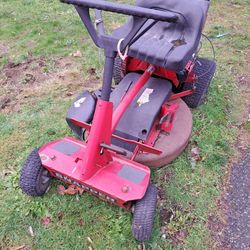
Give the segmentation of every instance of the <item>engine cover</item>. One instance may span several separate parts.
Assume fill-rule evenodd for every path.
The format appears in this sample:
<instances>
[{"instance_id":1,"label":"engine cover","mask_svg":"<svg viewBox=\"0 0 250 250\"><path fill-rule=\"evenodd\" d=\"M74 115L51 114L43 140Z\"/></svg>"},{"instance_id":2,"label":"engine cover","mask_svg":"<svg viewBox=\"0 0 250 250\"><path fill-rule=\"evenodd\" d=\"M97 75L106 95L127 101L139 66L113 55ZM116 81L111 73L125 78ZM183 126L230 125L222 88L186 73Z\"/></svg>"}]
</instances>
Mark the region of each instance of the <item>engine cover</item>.
<instances>
[{"instance_id":1,"label":"engine cover","mask_svg":"<svg viewBox=\"0 0 250 250\"><path fill-rule=\"evenodd\" d=\"M151 77L132 102L125 112L120 121L116 129L115 134L124 138L138 141L141 140L146 140L158 115L161 110L161 106L167 101L171 94L172 90L172 85L170 81L163 79ZM138 73L128 73L122 80L119 84L113 91L111 95L111 100L114 105L114 109L118 106L124 96L135 84L142 75ZM113 138L112 142L113 144L126 149L130 151L134 150L135 146L121 141Z\"/></svg>"}]
</instances>

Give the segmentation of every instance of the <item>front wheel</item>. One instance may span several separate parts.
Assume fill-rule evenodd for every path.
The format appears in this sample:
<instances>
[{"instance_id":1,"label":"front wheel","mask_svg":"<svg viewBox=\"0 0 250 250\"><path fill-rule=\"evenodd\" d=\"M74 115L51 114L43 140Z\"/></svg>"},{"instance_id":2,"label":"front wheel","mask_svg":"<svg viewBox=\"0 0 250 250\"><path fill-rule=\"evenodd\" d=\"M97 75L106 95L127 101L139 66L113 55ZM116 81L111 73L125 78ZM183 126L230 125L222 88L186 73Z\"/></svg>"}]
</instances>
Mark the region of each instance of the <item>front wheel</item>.
<instances>
[{"instance_id":1,"label":"front wheel","mask_svg":"<svg viewBox=\"0 0 250 250\"><path fill-rule=\"evenodd\" d=\"M134 213L132 225L132 232L135 239L142 242L149 240L150 237L152 232L154 219L156 211L157 199L157 189L154 185L150 184L149 185L146 192L144 196L141 200L136 201L134 208Z\"/></svg>"},{"instance_id":2,"label":"front wheel","mask_svg":"<svg viewBox=\"0 0 250 250\"><path fill-rule=\"evenodd\" d=\"M49 187L51 178L49 171L42 166L42 164L38 151L38 149L34 149L30 154L25 162L21 171L20 180L20 187L24 193L28 194L27 195L35 197L36 196L42 196L46 192Z\"/></svg>"}]
</instances>

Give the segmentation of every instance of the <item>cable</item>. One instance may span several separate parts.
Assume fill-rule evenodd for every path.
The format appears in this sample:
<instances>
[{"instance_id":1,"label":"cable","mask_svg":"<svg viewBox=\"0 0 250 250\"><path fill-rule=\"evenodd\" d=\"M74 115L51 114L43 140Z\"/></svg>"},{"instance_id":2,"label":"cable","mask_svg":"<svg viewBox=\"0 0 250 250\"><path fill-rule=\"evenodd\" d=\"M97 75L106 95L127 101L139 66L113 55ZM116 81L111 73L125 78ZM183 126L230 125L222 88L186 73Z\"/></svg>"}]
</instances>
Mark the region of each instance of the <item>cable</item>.
<instances>
[{"instance_id":1,"label":"cable","mask_svg":"<svg viewBox=\"0 0 250 250\"><path fill-rule=\"evenodd\" d=\"M202 36L207 39L211 46L213 54L213 61L216 61L216 57L215 50L214 46L210 38L206 35L202 33ZM213 65L211 65L208 70L204 73L200 75L197 75L197 79L202 77L208 73L210 72L210 71L213 67ZM197 51L199 52L201 48Z\"/></svg>"},{"instance_id":2,"label":"cable","mask_svg":"<svg viewBox=\"0 0 250 250\"><path fill-rule=\"evenodd\" d=\"M200 43L200 45L196 53L195 52L196 56L200 51L202 49L203 45L202 41L200 41L199 45Z\"/></svg>"},{"instance_id":3,"label":"cable","mask_svg":"<svg viewBox=\"0 0 250 250\"><path fill-rule=\"evenodd\" d=\"M215 62L216 58L215 49L213 44L211 40L208 36L203 33L202 32L202 36L206 38L210 44L212 49L213 55L213 59Z\"/></svg>"},{"instance_id":4,"label":"cable","mask_svg":"<svg viewBox=\"0 0 250 250\"><path fill-rule=\"evenodd\" d=\"M121 48L121 44L124 40L124 38L123 38L119 40L117 46L117 50L119 57L123 60L121 61L125 61L127 57L128 53L128 45L125 49L124 55L123 53L122 55Z\"/></svg>"}]
</instances>

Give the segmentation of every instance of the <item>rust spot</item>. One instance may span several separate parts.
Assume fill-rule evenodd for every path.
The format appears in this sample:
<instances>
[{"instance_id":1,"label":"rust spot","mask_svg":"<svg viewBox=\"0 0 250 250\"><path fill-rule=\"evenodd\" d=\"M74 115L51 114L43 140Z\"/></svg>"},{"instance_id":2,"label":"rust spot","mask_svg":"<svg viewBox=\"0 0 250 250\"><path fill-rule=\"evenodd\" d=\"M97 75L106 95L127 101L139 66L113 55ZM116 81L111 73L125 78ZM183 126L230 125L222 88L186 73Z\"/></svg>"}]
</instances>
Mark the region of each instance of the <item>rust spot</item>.
<instances>
[{"instance_id":1,"label":"rust spot","mask_svg":"<svg viewBox=\"0 0 250 250\"><path fill-rule=\"evenodd\" d=\"M182 39L172 40L171 43L175 46L173 47L178 47L186 44L186 42L184 38Z\"/></svg>"}]
</instances>

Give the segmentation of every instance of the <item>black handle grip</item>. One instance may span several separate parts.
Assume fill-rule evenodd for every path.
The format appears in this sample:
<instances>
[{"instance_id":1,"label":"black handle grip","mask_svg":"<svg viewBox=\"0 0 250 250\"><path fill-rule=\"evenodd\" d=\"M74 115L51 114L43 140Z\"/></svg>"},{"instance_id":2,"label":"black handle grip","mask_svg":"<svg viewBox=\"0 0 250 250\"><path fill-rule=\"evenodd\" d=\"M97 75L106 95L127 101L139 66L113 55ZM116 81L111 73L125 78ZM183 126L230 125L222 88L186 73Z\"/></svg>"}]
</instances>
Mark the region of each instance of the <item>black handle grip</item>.
<instances>
[{"instance_id":1,"label":"black handle grip","mask_svg":"<svg viewBox=\"0 0 250 250\"><path fill-rule=\"evenodd\" d=\"M102 0L60 0L61 2L75 5L84 7L97 9L107 11L129 15L145 18L174 23L178 21L178 16L175 14L159 10L156 10L142 7L124 4L110 2Z\"/></svg>"}]
</instances>

